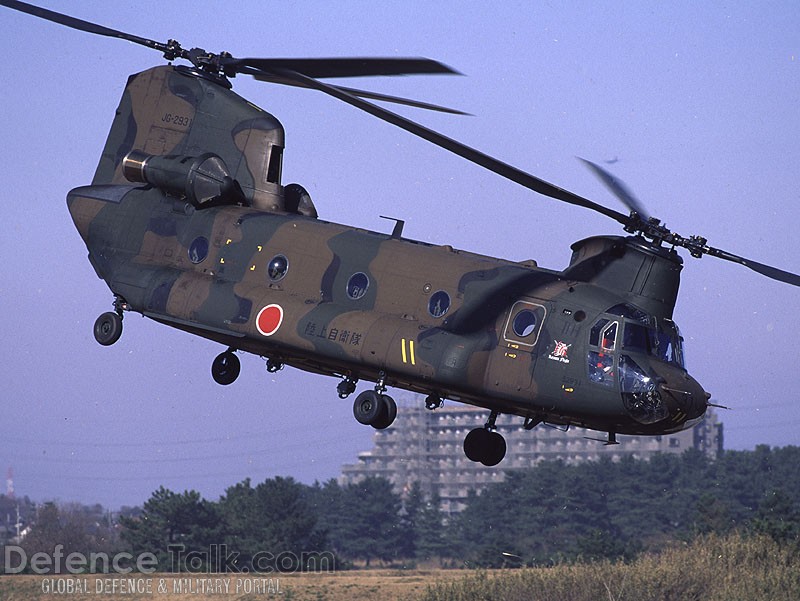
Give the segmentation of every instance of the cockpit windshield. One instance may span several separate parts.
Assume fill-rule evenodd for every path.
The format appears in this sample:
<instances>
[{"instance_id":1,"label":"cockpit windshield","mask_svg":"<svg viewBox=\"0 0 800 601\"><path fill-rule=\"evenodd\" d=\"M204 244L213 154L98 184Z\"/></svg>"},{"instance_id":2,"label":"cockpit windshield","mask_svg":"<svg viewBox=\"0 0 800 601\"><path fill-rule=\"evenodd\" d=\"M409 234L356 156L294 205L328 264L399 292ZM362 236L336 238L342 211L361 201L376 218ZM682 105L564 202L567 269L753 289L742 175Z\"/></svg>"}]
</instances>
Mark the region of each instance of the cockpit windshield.
<instances>
[{"instance_id":1,"label":"cockpit windshield","mask_svg":"<svg viewBox=\"0 0 800 601\"><path fill-rule=\"evenodd\" d=\"M662 360L673 363L685 368L685 359L683 345L683 340L678 327L672 320L663 319L658 322L658 328L656 334L656 355Z\"/></svg>"},{"instance_id":2,"label":"cockpit windshield","mask_svg":"<svg viewBox=\"0 0 800 601\"><path fill-rule=\"evenodd\" d=\"M669 363L685 368L683 348L683 340L676 324L671 320L664 318L658 319L631 305L622 304L611 308L608 313L622 318L623 324L622 349L647 354Z\"/></svg>"}]
</instances>

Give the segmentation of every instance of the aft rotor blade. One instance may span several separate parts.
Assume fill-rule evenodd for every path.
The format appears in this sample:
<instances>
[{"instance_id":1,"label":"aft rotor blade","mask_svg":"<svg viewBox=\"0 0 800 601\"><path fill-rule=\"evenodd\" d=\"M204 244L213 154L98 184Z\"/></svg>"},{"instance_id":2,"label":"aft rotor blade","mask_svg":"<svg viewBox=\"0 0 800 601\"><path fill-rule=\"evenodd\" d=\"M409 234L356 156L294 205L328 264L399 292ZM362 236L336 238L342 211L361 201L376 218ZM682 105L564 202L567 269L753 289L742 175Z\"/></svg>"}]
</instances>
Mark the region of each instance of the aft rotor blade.
<instances>
[{"instance_id":1,"label":"aft rotor blade","mask_svg":"<svg viewBox=\"0 0 800 601\"><path fill-rule=\"evenodd\" d=\"M704 252L709 255L737 263L742 265L758 273L767 277L778 281L796 286L800 286L800 275L795 274L772 266L761 263L718 249L709 246Z\"/></svg>"},{"instance_id":2,"label":"aft rotor blade","mask_svg":"<svg viewBox=\"0 0 800 601\"><path fill-rule=\"evenodd\" d=\"M123 32L43 8L14 0L0 0L0 5L63 25L82 31L94 34L117 38L162 51L167 51L167 45L156 41Z\"/></svg>"},{"instance_id":3,"label":"aft rotor blade","mask_svg":"<svg viewBox=\"0 0 800 601\"><path fill-rule=\"evenodd\" d=\"M605 184L608 189L632 211L634 211L645 220L649 219L650 215L643 205L623 182L606 170L598 165L585 159L578 157L586 166L590 168L601 181Z\"/></svg>"},{"instance_id":4,"label":"aft rotor blade","mask_svg":"<svg viewBox=\"0 0 800 601\"><path fill-rule=\"evenodd\" d=\"M369 91L340 86L331 86L357 97L404 105L422 109L435 111L458 115L468 115L469 113L443 106L395 96L387 95ZM309 86L294 80L287 79L276 75L266 74L256 69L250 68L240 69L239 73L252 75L256 79L264 82L303 88L309 89Z\"/></svg>"},{"instance_id":5,"label":"aft rotor blade","mask_svg":"<svg viewBox=\"0 0 800 601\"><path fill-rule=\"evenodd\" d=\"M470 114L460 110L406 98L388 95L352 88L340 86L333 86L356 97L404 105L422 109L440 112L457 115L468 116Z\"/></svg>"},{"instance_id":6,"label":"aft rotor blade","mask_svg":"<svg viewBox=\"0 0 800 601\"><path fill-rule=\"evenodd\" d=\"M558 187L497 159L385 109L354 96L342 90L292 70L270 70L276 74L296 81L323 92L411 133L527 188L555 199L594 210L615 220L624 225L628 225L631 221L628 216Z\"/></svg>"},{"instance_id":7,"label":"aft rotor blade","mask_svg":"<svg viewBox=\"0 0 800 601\"><path fill-rule=\"evenodd\" d=\"M334 58L229 58L224 60L225 68L231 67L239 72L243 72L242 67L252 67L268 74L282 70L292 71L314 79L328 78L430 74L461 74L451 68L437 61L425 58L373 57L356 57Z\"/></svg>"}]
</instances>

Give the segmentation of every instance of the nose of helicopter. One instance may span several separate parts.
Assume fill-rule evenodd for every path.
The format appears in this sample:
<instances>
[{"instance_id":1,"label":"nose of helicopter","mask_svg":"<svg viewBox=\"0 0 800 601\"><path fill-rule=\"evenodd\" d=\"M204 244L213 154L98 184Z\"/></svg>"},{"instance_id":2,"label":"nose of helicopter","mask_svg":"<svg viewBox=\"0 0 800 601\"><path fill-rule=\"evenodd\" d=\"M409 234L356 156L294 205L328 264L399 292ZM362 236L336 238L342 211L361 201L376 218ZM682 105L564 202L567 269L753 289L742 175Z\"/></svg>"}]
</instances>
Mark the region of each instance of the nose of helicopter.
<instances>
[{"instance_id":1,"label":"nose of helicopter","mask_svg":"<svg viewBox=\"0 0 800 601\"><path fill-rule=\"evenodd\" d=\"M661 364L653 367L661 381L659 390L669 409L670 419L677 424L685 424L684 428L689 427L700 421L704 415L711 395L703 389L699 382L686 371L667 364Z\"/></svg>"}]
</instances>

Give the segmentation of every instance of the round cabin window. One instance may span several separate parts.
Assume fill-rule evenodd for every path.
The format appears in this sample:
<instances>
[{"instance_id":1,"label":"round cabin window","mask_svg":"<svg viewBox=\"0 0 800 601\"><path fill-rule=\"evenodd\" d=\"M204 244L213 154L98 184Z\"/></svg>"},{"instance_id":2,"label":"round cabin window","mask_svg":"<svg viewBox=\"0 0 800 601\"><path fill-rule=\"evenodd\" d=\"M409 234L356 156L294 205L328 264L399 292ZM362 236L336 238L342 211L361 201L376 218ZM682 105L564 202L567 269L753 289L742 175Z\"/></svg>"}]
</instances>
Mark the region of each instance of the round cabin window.
<instances>
[{"instance_id":1,"label":"round cabin window","mask_svg":"<svg viewBox=\"0 0 800 601\"><path fill-rule=\"evenodd\" d=\"M448 293L442 290L440 290L431 295L428 306L428 311L433 317L438 318L446 314L450 305L450 298Z\"/></svg>"},{"instance_id":2,"label":"round cabin window","mask_svg":"<svg viewBox=\"0 0 800 601\"><path fill-rule=\"evenodd\" d=\"M278 254L272 258L268 266L268 275L270 280L276 282L284 278L288 270L288 259L283 255Z\"/></svg>"},{"instance_id":3,"label":"round cabin window","mask_svg":"<svg viewBox=\"0 0 800 601\"><path fill-rule=\"evenodd\" d=\"M513 321L512 326L514 333L518 336L522 338L529 336L535 332L537 324L537 316L532 310L524 309L517 314Z\"/></svg>"},{"instance_id":4,"label":"round cabin window","mask_svg":"<svg viewBox=\"0 0 800 601\"><path fill-rule=\"evenodd\" d=\"M188 250L188 255L191 262L195 264L199 264L207 257L209 249L209 244L207 239L201 236L194 239L191 243Z\"/></svg>"},{"instance_id":5,"label":"round cabin window","mask_svg":"<svg viewBox=\"0 0 800 601\"><path fill-rule=\"evenodd\" d=\"M361 271L352 275L347 282L347 294L350 299L357 300L363 297L366 293L369 286L369 279L367 275Z\"/></svg>"}]
</instances>

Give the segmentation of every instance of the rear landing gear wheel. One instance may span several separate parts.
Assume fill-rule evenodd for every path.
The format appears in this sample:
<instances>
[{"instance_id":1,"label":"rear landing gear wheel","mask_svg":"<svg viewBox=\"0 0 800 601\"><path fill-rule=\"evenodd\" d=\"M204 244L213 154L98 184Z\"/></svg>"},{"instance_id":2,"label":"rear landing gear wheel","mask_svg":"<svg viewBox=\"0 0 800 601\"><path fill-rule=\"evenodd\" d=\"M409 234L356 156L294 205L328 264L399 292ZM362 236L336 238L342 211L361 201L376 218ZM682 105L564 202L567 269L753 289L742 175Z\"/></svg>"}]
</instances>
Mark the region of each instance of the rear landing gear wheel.
<instances>
[{"instance_id":1,"label":"rear landing gear wheel","mask_svg":"<svg viewBox=\"0 0 800 601\"><path fill-rule=\"evenodd\" d=\"M228 350L218 355L214 360L212 364L211 371L213 379L220 385L228 385L234 382L237 378L240 372L240 362L237 356L230 350Z\"/></svg>"},{"instance_id":2,"label":"rear landing gear wheel","mask_svg":"<svg viewBox=\"0 0 800 601\"><path fill-rule=\"evenodd\" d=\"M368 390L359 394L354 401L353 410L354 416L358 422L364 425L371 425L378 420L385 405L380 395L376 392L372 390Z\"/></svg>"},{"instance_id":3,"label":"rear landing gear wheel","mask_svg":"<svg viewBox=\"0 0 800 601\"><path fill-rule=\"evenodd\" d=\"M95 322L93 330L94 336L97 342L104 346L109 346L118 341L122 333L122 318L118 313L109 311L100 315Z\"/></svg>"},{"instance_id":4,"label":"rear landing gear wheel","mask_svg":"<svg viewBox=\"0 0 800 601\"><path fill-rule=\"evenodd\" d=\"M397 415L397 405L393 398L387 395L380 395L382 407L377 419L370 425L377 430L382 430L388 428L394 421Z\"/></svg>"}]
</instances>

